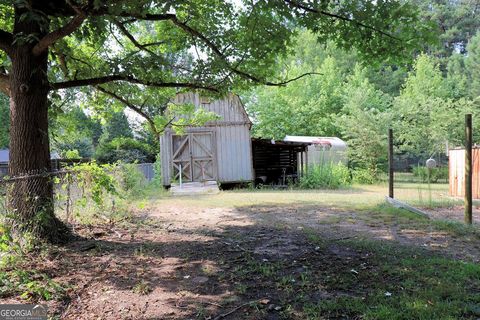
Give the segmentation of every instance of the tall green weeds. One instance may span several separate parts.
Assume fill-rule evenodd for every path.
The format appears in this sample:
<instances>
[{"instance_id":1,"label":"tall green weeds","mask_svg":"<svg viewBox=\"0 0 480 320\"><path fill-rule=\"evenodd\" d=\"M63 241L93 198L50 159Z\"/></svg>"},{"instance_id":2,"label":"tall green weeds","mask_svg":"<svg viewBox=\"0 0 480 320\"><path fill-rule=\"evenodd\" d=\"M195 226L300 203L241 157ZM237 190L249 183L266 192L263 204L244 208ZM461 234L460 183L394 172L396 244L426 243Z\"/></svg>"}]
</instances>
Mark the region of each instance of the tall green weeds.
<instances>
[{"instance_id":1,"label":"tall green weeds","mask_svg":"<svg viewBox=\"0 0 480 320\"><path fill-rule=\"evenodd\" d=\"M352 181L350 172L348 168L340 163L338 164L310 165L305 175L299 179L298 186L303 189L319 189L323 188L332 189L338 189L338 188L350 186Z\"/></svg>"}]
</instances>

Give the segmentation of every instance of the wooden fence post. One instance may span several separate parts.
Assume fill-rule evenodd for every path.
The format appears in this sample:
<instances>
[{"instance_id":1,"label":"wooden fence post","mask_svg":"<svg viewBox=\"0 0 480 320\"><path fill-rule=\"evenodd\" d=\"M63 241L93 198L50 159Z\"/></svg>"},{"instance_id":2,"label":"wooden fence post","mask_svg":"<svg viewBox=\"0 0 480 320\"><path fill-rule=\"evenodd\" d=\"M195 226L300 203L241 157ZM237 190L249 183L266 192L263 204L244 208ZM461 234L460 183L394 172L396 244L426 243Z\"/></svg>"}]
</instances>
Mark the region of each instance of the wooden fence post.
<instances>
[{"instance_id":1,"label":"wooden fence post","mask_svg":"<svg viewBox=\"0 0 480 320\"><path fill-rule=\"evenodd\" d=\"M388 183L389 181L389 196L390 198L394 198L394 169L393 164L394 160L393 155L393 129L390 128L388 131L388 169L389 175L388 173L389 178Z\"/></svg>"},{"instance_id":2,"label":"wooden fence post","mask_svg":"<svg viewBox=\"0 0 480 320\"><path fill-rule=\"evenodd\" d=\"M465 190L464 194L465 196L464 200L465 204L465 222L468 224L472 224L472 114L466 114L465 117L465 186Z\"/></svg>"}]
</instances>

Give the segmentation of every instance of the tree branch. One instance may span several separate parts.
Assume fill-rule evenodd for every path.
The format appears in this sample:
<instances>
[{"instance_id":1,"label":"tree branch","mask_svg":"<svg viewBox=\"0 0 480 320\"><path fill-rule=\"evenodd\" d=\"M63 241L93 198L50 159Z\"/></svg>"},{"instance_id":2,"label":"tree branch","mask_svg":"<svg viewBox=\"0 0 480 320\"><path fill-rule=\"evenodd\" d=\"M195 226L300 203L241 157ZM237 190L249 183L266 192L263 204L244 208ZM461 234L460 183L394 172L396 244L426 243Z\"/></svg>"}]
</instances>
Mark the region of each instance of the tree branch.
<instances>
[{"instance_id":1,"label":"tree branch","mask_svg":"<svg viewBox=\"0 0 480 320\"><path fill-rule=\"evenodd\" d=\"M12 50L13 35L10 33L6 31L2 30L0 30L0 50L2 50L5 52L6 52L9 56Z\"/></svg>"},{"instance_id":2,"label":"tree branch","mask_svg":"<svg viewBox=\"0 0 480 320\"><path fill-rule=\"evenodd\" d=\"M173 15L174 18L175 14L171 13L161 14L150 14L148 13L143 15L131 13L126 11L111 13L107 7L100 7L100 8L89 10L87 14L94 16L100 16L109 15L117 17L129 18L129 22L135 22L136 20L155 21L161 21L170 20Z\"/></svg>"},{"instance_id":3,"label":"tree branch","mask_svg":"<svg viewBox=\"0 0 480 320\"><path fill-rule=\"evenodd\" d=\"M253 82L270 86L282 86L299 79L305 76L319 74L313 72L305 73L298 77L280 82L275 82L267 81L239 69L238 66L232 66L229 62L225 54L206 36L197 30L187 25L187 23L180 21L175 14L168 13L166 14L151 14L139 15L126 12L122 12L113 14L117 17L133 18L129 22L137 20L156 21L170 21L175 25L192 36L201 40L207 47L211 49L213 53L223 61L227 69L243 78ZM74 80L51 84L51 88L55 90L58 89L68 88L91 85L96 85L116 81L123 81L157 87L180 87L196 89L203 89L211 91L218 92L218 90L211 86L207 86L190 83L179 83L157 82L143 81L130 76L116 75L102 77L78 80ZM144 45L139 43L127 29L119 22L115 21L115 24L137 48L152 53L152 51L146 48L151 44ZM98 8L100 9L90 10L86 13L93 16L110 15L108 8Z\"/></svg>"},{"instance_id":4,"label":"tree branch","mask_svg":"<svg viewBox=\"0 0 480 320\"><path fill-rule=\"evenodd\" d=\"M241 70L233 66L229 63L227 58L223 52L210 40L203 34L189 26L185 23L178 20L176 16L173 16L169 19L177 26L194 37L200 39L206 46L212 50L215 55L222 59L228 69L234 73L242 77L252 81L258 83L270 86L282 86L299 79L305 76L312 75L316 75L320 73L310 72L301 75L295 78L280 82L275 82L265 81L255 76Z\"/></svg>"},{"instance_id":5,"label":"tree branch","mask_svg":"<svg viewBox=\"0 0 480 320\"><path fill-rule=\"evenodd\" d=\"M352 23L362 28L367 29L373 31L382 35L398 41L402 41L403 40L389 33L372 26L363 23L354 19L336 14L313 8L307 6L307 5L300 3L296 1L288 0L284 0L286 3L295 8L304 10L304 11L312 13L329 17L335 19L347 22Z\"/></svg>"},{"instance_id":6,"label":"tree branch","mask_svg":"<svg viewBox=\"0 0 480 320\"><path fill-rule=\"evenodd\" d=\"M267 81L239 69L238 66L232 66L223 52L206 36L197 30L187 25L187 23L179 20L176 15L172 13L160 14L148 14L140 15L127 12L120 12L112 15L119 17L130 18L129 22L133 22L137 20L154 21L169 21L192 36L201 40L207 47L211 49L216 56L223 60L226 67L234 73L245 79L249 80L253 82L270 86L282 86L288 83L299 79L305 76L318 74L313 72L306 73L296 78L279 82L275 82ZM75 80L65 82L51 85L53 89L88 85L96 85L113 81L125 81L162 87L182 87L204 89L217 92L218 90L212 87L199 86L189 83L185 84L165 83L159 85L142 83L138 80L134 80L123 78L119 79L117 75L114 80L110 80L105 77L93 79ZM146 48L151 44L140 44L126 28L119 21L113 21L120 30L138 48L155 55L155 53ZM108 8L104 7L103 8L88 10L87 14L93 16L110 15ZM89 83L89 80L95 81L95 83ZM284 0L288 2L290 0Z\"/></svg>"},{"instance_id":7,"label":"tree branch","mask_svg":"<svg viewBox=\"0 0 480 320\"><path fill-rule=\"evenodd\" d=\"M116 20L114 20L114 23L125 36L139 49L147 52L154 56L157 56L157 54L147 48L147 46L145 45L140 44L131 33L127 30L123 24Z\"/></svg>"},{"instance_id":8,"label":"tree branch","mask_svg":"<svg viewBox=\"0 0 480 320\"><path fill-rule=\"evenodd\" d=\"M111 82L121 81L148 86L154 87L165 88L182 88L201 89L210 91L214 92L218 92L218 89L205 85L193 83L185 82L187 83L169 82L161 82L150 81L138 79L132 76L126 75L110 75L108 76L98 77L83 79L78 79L55 83L51 83L51 90L65 89L70 88L85 86L94 86L103 84Z\"/></svg>"},{"instance_id":9,"label":"tree branch","mask_svg":"<svg viewBox=\"0 0 480 320\"><path fill-rule=\"evenodd\" d=\"M283 86L289 83L300 79L307 76L316 75L324 75L323 73L315 72L306 72L308 73L304 73L294 78L289 79L281 82L271 83L273 82L267 82L264 84L271 86Z\"/></svg>"},{"instance_id":10,"label":"tree branch","mask_svg":"<svg viewBox=\"0 0 480 320\"><path fill-rule=\"evenodd\" d=\"M108 90L100 86L94 86L95 89L117 100L122 103L130 109L138 114L146 120L151 128L152 131L158 139L160 138L160 134L161 134L157 129L154 120L146 113L142 110L142 108L137 106L126 99L120 96L114 92Z\"/></svg>"},{"instance_id":11,"label":"tree branch","mask_svg":"<svg viewBox=\"0 0 480 320\"><path fill-rule=\"evenodd\" d=\"M67 24L60 28L51 32L43 37L34 47L32 50L32 53L37 56L46 51L48 48L50 46L60 39L69 35L78 29L86 18L87 18L87 14L79 10L78 9L77 15L70 20Z\"/></svg>"},{"instance_id":12,"label":"tree branch","mask_svg":"<svg viewBox=\"0 0 480 320\"><path fill-rule=\"evenodd\" d=\"M168 14L151 14L139 15L133 14L126 12L121 12L119 13L114 15L118 17L132 18L137 20L154 21L161 21L170 20L172 17L176 17L176 15L167 13ZM107 13L102 13L105 14L109 14Z\"/></svg>"}]
</instances>

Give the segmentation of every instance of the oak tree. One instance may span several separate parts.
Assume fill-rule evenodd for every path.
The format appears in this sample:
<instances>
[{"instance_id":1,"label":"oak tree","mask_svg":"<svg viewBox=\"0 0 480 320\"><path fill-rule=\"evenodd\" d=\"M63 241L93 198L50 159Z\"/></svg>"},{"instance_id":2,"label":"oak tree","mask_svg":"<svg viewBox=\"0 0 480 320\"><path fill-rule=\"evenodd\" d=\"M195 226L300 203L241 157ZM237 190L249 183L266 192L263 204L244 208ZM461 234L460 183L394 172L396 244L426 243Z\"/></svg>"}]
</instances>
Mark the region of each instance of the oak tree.
<instances>
[{"instance_id":1,"label":"oak tree","mask_svg":"<svg viewBox=\"0 0 480 320\"><path fill-rule=\"evenodd\" d=\"M294 79L275 78L273 65L288 52L295 30L300 27L312 30L322 42L332 39L342 48L356 47L363 58L370 59L383 59L387 61L399 56L408 56L411 50L428 35L428 27L418 24L416 7L402 1L382 1L356 0L339 2L295 0L249 1L194 0L190 1L121 0L0 0L0 88L10 99L10 175L17 176L50 171L48 111L51 100L60 100L68 89L83 99L94 98L100 95L121 102L147 119L152 117L145 110L156 105L161 98L180 90L202 90L218 94L237 88L260 84L276 86L283 85ZM39 178L34 187L25 180L10 190L10 204L14 209L13 227L20 232L29 231L48 241L63 241L67 232L65 225L53 215L52 186L48 178ZM28 204L34 198L36 206ZM309 74L308 70L296 78ZM151 121L152 131L156 122Z\"/></svg>"}]
</instances>

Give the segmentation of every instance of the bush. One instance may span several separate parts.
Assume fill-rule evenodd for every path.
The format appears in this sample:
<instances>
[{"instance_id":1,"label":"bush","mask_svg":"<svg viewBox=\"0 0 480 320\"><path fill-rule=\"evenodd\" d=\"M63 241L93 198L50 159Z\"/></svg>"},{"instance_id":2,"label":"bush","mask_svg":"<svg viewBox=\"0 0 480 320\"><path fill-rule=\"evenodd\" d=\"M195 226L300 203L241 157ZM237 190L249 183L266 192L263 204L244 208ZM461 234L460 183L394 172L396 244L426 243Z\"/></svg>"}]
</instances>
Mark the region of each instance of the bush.
<instances>
[{"instance_id":1,"label":"bush","mask_svg":"<svg viewBox=\"0 0 480 320\"><path fill-rule=\"evenodd\" d=\"M136 163L131 164L120 164L121 172L121 176L123 184L122 185L125 192L127 196L133 196L133 197L141 195L144 191L147 184L146 178L143 174L138 168Z\"/></svg>"},{"instance_id":2,"label":"bush","mask_svg":"<svg viewBox=\"0 0 480 320\"><path fill-rule=\"evenodd\" d=\"M324 165L315 165L309 166L306 176L300 178L299 183L299 187L305 189L315 189L322 188L335 189L346 186L350 185L351 183L350 171L345 165L341 164L333 165L335 164L328 164Z\"/></svg>"},{"instance_id":3,"label":"bush","mask_svg":"<svg viewBox=\"0 0 480 320\"><path fill-rule=\"evenodd\" d=\"M78 150L74 149L75 150L69 150L65 151L62 155L64 159L81 159L81 158L80 154Z\"/></svg>"},{"instance_id":4,"label":"bush","mask_svg":"<svg viewBox=\"0 0 480 320\"><path fill-rule=\"evenodd\" d=\"M430 174L430 182L436 183L440 180L447 182L448 182L449 175L449 171L448 167L435 167L437 168L432 168ZM428 182L428 168L424 166L417 166L412 168L412 172L414 177L420 178L422 182Z\"/></svg>"},{"instance_id":5,"label":"bush","mask_svg":"<svg viewBox=\"0 0 480 320\"><path fill-rule=\"evenodd\" d=\"M78 153L78 158L88 158L92 157L94 152L94 148L91 139L87 138L81 138L71 141L63 141L59 142L54 140L53 148L57 151L63 156L65 157L65 154L71 150L76 150Z\"/></svg>"},{"instance_id":6,"label":"bush","mask_svg":"<svg viewBox=\"0 0 480 320\"><path fill-rule=\"evenodd\" d=\"M156 154L152 147L145 143L131 138L116 138L109 142L102 143L98 146L94 157L101 163L114 163L118 161L129 163L140 162L140 163L149 162L154 162Z\"/></svg>"},{"instance_id":7,"label":"bush","mask_svg":"<svg viewBox=\"0 0 480 320\"><path fill-rule=\"evenodd\" d=\"M356 169L352 170L352 179L354 183L363 184L373 184L378 181L378 178L376 173L371 170L358 168L359 169Z\"/></svg>"},{"instance_id":8,"label":"bush","mask_svg":"<svg viewBox=\"0 0 480 320\"><path fill-rule=\"evenodd\" d=\"M118 196L118 185L116 179L111 173L115 169L115 165L98 165L94 160L93 162L76 164L70 168L74 176L74 177L67 176L67 179L75 179L81 191L81 196L77 201L84 204L91 200L95 203L97 207L102 208L105 206L105 200L114 196Z\"/></svg>"},{"instance_id":9,"label":"bush","mask_svg":"<svg viewBox=\"0 0 480 320\"><path fill-rule=\"evenodd\" d=\"M162 170L161 155L158 155L156 160L154 163L154 177L152 183L155 187L162 187L163 185L162 174Z\"/></svg>"}]
</instances>

